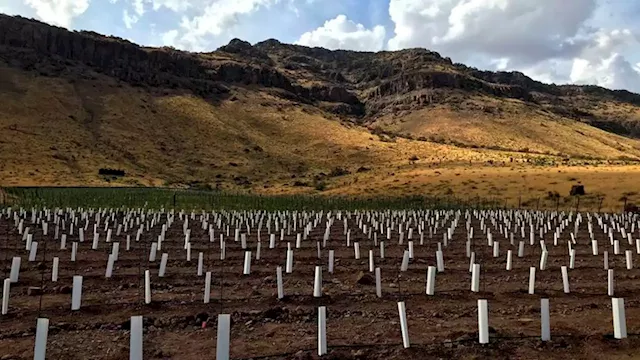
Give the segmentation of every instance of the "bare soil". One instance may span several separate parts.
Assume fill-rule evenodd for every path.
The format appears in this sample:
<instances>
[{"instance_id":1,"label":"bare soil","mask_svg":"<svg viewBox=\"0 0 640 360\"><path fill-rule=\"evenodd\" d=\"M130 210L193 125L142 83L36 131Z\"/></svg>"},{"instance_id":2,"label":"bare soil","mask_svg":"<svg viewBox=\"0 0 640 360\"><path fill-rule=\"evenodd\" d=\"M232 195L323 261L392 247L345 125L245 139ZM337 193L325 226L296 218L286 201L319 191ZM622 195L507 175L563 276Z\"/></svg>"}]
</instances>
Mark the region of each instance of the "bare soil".
<instances>
[{"instance_id":1,"label":"bare soil","mask_svg":"<svg viewBox=\"0 0 640 360\"><path fill-rule=\"evenodd\" d=\"M517 250L492 227L495 240L500 240L501 254L495 259L475 217L474 251L481 266L481 293L471 293L463 215L451 242L444 252L446 270L436 276L436 296L425 295L426 267L436 263L437 242L442 240L443 228L419 246L419 236L414 233L415 255L407 272L399 273L402 255L407 243L399 246L397 231L386 244L386 259L379 259L379 249L358 229L354 218L349 221L353 239L361 243L361 260L354 259L353 247L347 247L341 221L332 226L330 241L318 260L315 241L322 241L325 224L323 220L294 253L294 272L284 275L285 300L277 300L276 266L284 266L288 240L295 249L295 231L278 242L276 249L268 249L268 236L263 229L261 259L255 260L256 230L247 238L253 253L250 276L242 276L244 251L233 239L233 226L227 239L226 259L220 262L219 231L213 244L198 221L191 221L192 260L187 262L183 247L182 222L176 218L154 263L148 263L149 243L157 239L162 226L157 225L135 242L135 231L131 231L131 251L125 251L125 233L111 238L120 244L120 254L111 279L104 278L110 246L101 232L99 250L91 250L91 238L80 244L76 263L70 261L71 241L78 241L77 232L67 240L67 250L59 250L59 240L54 240L52 227L46 238L39 229L33 239L40 243L37 262L27 262L28 254L11 220L0 219L0 275L7 279L13 255L23 257L19 283L12 284L9 314L0 318L0 359L32 359L37 317L50 318L47 359L128 359L130 316L144 315L144 359L199 359L215 357L217 314L231 314L231 358L236 359L317 359L317 306L327 306L328 359L640 359L640 294L639 285L640 269L626 270L624 250L636 248L621 240L622 255L614 255L602 231L594 224L596 236L600 244L600 256L592 256L584 221L578 239L575 269L569 271L571 294L563 294L560 266L569 265L567 246L570 231L566 229L557 247L553 245L552 231L545 238L549 250L548 269L536 272L536 295L528 295L529 266L539 266L540 247L527 245L524 258L515 257ZM602 257L603 250L610 250L610 266L616 273L616 296L624 298L629 339L614 340L610 298L607 294L607 276ZM368 273L368 250L374 249L376 267L381 267L383 298L376 297L374 284L358 284L358 272ZM481 345L477 342L477 299L489 299L490 344ZM550 298L552 341L540 341L540 298ZM213 272L211 304L203 304L204 278L196 276L198 252L204 252L204 270ZM402 348L397 301L406 301L411 348ZM82 306L80 311L70 311L72 276L84 276ZM314 266L323 265L323 298L313 298ZM143 272L150 268L152 276L152 304L144 305ZM170 254L165 278L157 277L162 252ZM52 257L60 257L59 281L51 282ZM336 264L333 275L327 272L328 249L335 249ZM505 271L507 249L514 250L513 271ZM29 294L29 288L44 284L43 296Z\"/></svg>"}]
</instances>

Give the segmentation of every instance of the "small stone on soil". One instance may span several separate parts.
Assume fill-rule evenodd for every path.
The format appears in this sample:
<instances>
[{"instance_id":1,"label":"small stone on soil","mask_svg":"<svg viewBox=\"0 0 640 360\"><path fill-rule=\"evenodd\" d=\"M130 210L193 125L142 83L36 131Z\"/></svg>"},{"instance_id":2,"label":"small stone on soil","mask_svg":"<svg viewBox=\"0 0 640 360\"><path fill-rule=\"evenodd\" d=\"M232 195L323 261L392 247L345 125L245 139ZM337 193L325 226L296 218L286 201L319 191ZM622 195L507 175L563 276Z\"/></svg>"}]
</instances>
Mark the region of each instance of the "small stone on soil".
<instances>
[{"instance_id":1,"label":"small stone on soil","mask_svg":"<svg viewBox=\"0 0 640 360\"><path fill-rule=\"evenodd\" d=\"M360 271L357 276L357 280L355 281L359 284L364 285L375 285L375 279L371 274Z\"/></svg>"},{"instance_id":2,"label":"small stone on soil","mask_svg":"<svg viewBox=\"0 0 640 360\"><path fill-rule=\"evenodd\" d=\"M42 289L39 287L29 287L27 293L30 296L34 296L41 295L42 293Z\"/></svg>"}]
</instances>

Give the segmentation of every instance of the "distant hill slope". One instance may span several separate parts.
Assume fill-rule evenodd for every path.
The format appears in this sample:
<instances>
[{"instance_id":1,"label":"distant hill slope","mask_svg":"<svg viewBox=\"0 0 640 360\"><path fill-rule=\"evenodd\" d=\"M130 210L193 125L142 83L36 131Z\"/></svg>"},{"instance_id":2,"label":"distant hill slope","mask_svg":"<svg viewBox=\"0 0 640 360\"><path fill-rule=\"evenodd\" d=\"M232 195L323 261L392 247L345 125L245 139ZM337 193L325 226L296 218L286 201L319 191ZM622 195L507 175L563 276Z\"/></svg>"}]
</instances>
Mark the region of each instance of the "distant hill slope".
<instances>
[{"instance_id":1,"label":"distant hill slope","mask_svg":"<svg viewBox=\"0 0 640 360\"><path fill-rule=\"evenodd\" d=\"M337 51L283 44L273 39L253 45L237 39L211 53L189 53L167 48L145 48L117 38L107 37L91 32L72 32L33 20L0 15L0 176L3 184L105 184L105 177L97 175L100 168L124 169L127 173L125 184L209 185L224 188L247 188L264 192L285 187L293 191L325 187L324 182L339 176L340 167L352 173L373 171L383 177L408 164L474 163L524 161L537 157L551 157L551 161L562 162L562 158L640 160L640 95L590 86L560 86L538 83L518 72L485 72L456 63L424 48L376 53Z\"/></svg>"}]
</instances>

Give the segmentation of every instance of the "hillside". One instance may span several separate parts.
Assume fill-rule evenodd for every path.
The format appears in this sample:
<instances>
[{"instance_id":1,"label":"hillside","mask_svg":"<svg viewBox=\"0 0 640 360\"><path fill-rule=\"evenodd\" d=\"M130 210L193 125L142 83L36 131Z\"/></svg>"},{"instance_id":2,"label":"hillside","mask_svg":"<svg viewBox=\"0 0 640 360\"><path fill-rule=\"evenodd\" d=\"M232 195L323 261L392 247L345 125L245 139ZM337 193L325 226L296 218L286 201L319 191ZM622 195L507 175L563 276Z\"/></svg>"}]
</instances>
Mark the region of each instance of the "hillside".
<instances>
[{"instance_id":1,"label":"hillside","mask_svg":"<svg viewBox=\"0 0 640 360\"><path fill-rule=\"evenodd\" d=\"M211 53L189 53L167 48L145 48L117 38L86 32L71 32L33 20L0 15L0 177L3 185L96 185L101 184L207 186L263 192L313 192L326 187L328 192L387 193L412 177L419 171L450 166L464 167L558 165L629 163L640 159L640 95L590 86L560 86L538 83L520 73L488 72L471 68L424 49L371 53L310 48L269 40L253 45L237 39ZM128 175L121 179L98 176L98 168L121 168ZM369 184L381 184L375 190L355 183L370 176ZM409 193L444 190L405 187Z\"/></svg>"}]
</instances>

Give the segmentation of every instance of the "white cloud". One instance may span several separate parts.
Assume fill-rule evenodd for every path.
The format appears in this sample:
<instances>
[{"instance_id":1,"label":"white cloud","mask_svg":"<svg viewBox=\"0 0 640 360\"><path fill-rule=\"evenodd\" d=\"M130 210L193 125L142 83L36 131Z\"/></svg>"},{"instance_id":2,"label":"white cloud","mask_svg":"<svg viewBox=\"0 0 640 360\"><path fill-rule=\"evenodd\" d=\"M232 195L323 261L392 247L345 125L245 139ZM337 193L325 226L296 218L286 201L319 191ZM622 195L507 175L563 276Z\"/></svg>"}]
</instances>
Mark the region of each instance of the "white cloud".
<instances>
[{"instance_id":1,"label":"white cloud","mask_svg":"<svg viewBox=\"0 0 640 360\"><path fill-rule=\"evenodd\" d=\"M134 24L138 22L139 18L138 16L134 15L130 15L127 9L126 9L124 10L123 11L123 21L127 29L131 29L133 25Z\"/></svg>"},{"instance_id":2,"label":"white cloud","mask_svg":"<svg viewBox=\"0 0 640 360\"><path fill-rule=\"evenodd\" d=\"M592 44L584 49L580 55L573 60L573 64L570 75L571 82L581 84L596 84L605 87L615 89L625 89L640 93L640 70L621 55L619 51L626 48L637 48L640 44L638 37L631 30L625 29L621 30L618 29L608 32L601 31L593 37Z\"/></svg>"},{"instance_id":3,"label":"white cloud","mask_svg":"<svg viewBox=\"0 0 640 360\"><path fill-rule=\"evenodd\" d=\"M571 76L572 82L579 84L595 84L612 89L626 89L635 92L640 93L640 72L635 68L619 54L615 53L609 57L593 62L582 59L578 59L574 60Z\"/></svg>"},{"instance_id":4,"label":"white cloud","mask_svg":"<svg viewBox=\"0 0 640 360\"><path fill-rule=\"evenodd\" d=\"M384 26L376 26L372 29L366 29L362 24L358 24L348 19L346 15L338 15L336 18L326 21L324 25L314 30L302 34L296 43L301 45L310 46L317 46L332 49L340 49L362 51L378 51L383 49L386 34Z\"/></svg>"},{"instance_id":5,"label":"white cloud","mask_svg":"<svg viewBox=\"0 0 640 360\"><path fill-rule=\"evenodd\" d=\"M486 54L498 58L508 58L522 62L530 62L571 53L575 51L575 42L568 41L579 35L583 24L591 15L595 7L595 0L538 0L534 2L519 0L390 0L389 11L390 17L395 26L395 36L388 41L391 50L410 47L427 47L453 55L466 56L470 54Z\"/></svg>"},{"instance_id":6,"label":"white cloud","mask_svg":"<svg viewBox=\"0 0 640 360\"><path fill-rule=\"evenodd\" d=\"M181 27L197 36L208 35L219 35L224 31L228 29L237 23L239 15L248 14L256 11L259 7L268 6L279 0L219 0L208 5L204 10L202 14L191 19L183 18Z\"/></svg>"},{"instance_id":7,"label":"white cloud","mask_svg":"<svg viewBox=\"0 0 640 360\"><path fill-rule=\"evenodd\" d=\"M178 31L176 30L171 30L162 34L162 43L167 46L171 46L175 47L176 45L176 39L178 35Z\"/></svg>"},{"instance_id":8,"label":"white cloud","mask_svg":"<svg viewBox=\"0 0 640 360\"><path fill-rule=\"evenodd\" d=\"M164 7L175 12L181 12L185 11L193 5L187 0L152 0L152 6L154 11L158 11L160 8Z\"/></svg>"},{"instance_id":9,"label":"white cloud","mask_svg":"<svg viewBox=\"0 0 640 360\"><path fill-rule=\"evenodd\" d=\"M215 36L219 36L231 30L239 23L241 16L252 14L262 8L266 8L280 2L280 0L217 0L211 2L198 12L199 14L191 18L184 16L181 19L179 29L177 29L177 34L172 33L170 39L174 42L170 44L166 43L164 44L186 49L196 51L202 51L207 50L208 37Z\"/></svg>"},{"instance_id":10,"label":"white cloud","mask_svg":"<svg viewBox=\"0 0 640 360\"><path fill-rule=\"evenodd\" d=\"M25 0L25 4L34 9L37 17L43 21L52 24L65 27L70 27L73 19L78 16L84 13L89 8L89 0Z\"/></svg>"},{"instance_id":11,"label":"white cloud","mask_svg":"<svg viewBox=\"0 0 640 360\"><path fill-rule=\"evenodd\" d=\"M491 64L498 70L503 71L507 69L509 65L509 58L499 58L497 59L493 59L491 60Z\"/></svg>"},{"instance_id":12,"label":"white cloud","mask_svg":"<svg viewBox=\"0 0 640 360\"><path fill-rule=\"evenodd\" d=\"M148 3L152 0L130 0L132 13L126 7L123 11L122 19L127 29L132 29L133 25L134 25L144 16L145 12L145 3ZM119 0L109 0L114 2Z\"/></svg>"},{"instance_id":13,"label":"white cloud","mask_svg":"<svg viewBox=\"0 0 640 360\"><path fill-rule=\"evenodd\" d=\"M606 4L598 0L433 0L389 0L389 14L394 26L394 35L388 40L388 48L393 50L411 47L424 47L441 52L442 56L450 56L457 62L462 62L481 68L491 68L501 70L519 70L540 81L562 83L567 82L596 84L602 86L640 91L640 75L635 67L624 57L624 51L639 46L637 38L631 30L611 29L620 25L613 22L594 21L595 14L600 19L606 19L603 15ZM625 7L618 6L614 11L623 12Z\"/></svg>"},{"instance_id":14,"label":"white cloud","mask_svg":"<svg viewBox=\"0 0 640 360\"><path fill-rule=\"evenodd\" d=\"M132 4L135 12L137 15L138 16L143 16L145 11L144 9L144 5L143 0L133 0Z\"/></svg>"},{"instance_id":15,"label":"white cloud","mask_svg":"<svg viewBox=\"0 0 640 360\"><path fill-rule=\"evenodd\" d=\"M530 77L539 81L546 83L564 84L571 83L570 76L569 76L572 66L572 59L551 59L542 61L534 65L518 69Z\"/></svg>"}]
</instances>

